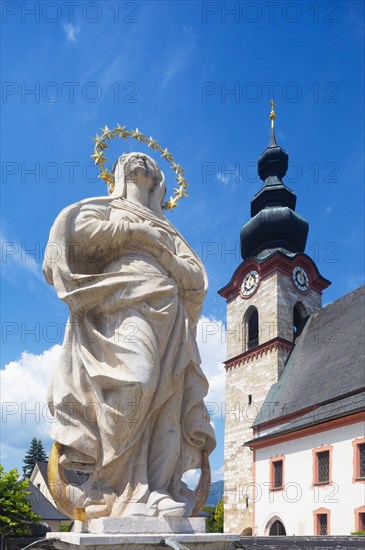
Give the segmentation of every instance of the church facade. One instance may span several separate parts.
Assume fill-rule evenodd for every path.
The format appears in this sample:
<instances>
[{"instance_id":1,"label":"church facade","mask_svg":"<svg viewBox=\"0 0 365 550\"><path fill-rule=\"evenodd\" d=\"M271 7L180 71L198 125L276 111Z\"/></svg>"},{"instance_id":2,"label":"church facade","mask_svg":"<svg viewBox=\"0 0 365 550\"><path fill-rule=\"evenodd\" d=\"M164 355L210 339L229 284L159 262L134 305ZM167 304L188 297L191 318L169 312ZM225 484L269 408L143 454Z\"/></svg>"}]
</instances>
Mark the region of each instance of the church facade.
<instances>
[{"instance_id":1,"label":"church facade","mask_svg":"<svg viewBox=\"0 0 365 550\"><path fill-rule=\"evenodd\" d=\"M361 527L365 517L360 494L364 488L365 448L363 438L364 403L363 350L363 317L361 308L364 298L363 288L322 309L322 292L331 284L319 272L314 262L305 252L309 223L295 211L297 196L282 182L288 167L288 155L276 142L274 128L275 112L271 111L272 126L269 145L258 161L258 171L264 185L251 202L251 220L241 229L241 253L243 260L229 282L219 293L227 302L226 416L225 433L225 532L252 535L285 534L292 535L347 534ZM343 506L349 508L347 521L338 522L337 513L343 518ZM344 320L344 327L336 331L339 314ZM319 468L330 471L319 481Z\"/></svg>"}]
</instances>

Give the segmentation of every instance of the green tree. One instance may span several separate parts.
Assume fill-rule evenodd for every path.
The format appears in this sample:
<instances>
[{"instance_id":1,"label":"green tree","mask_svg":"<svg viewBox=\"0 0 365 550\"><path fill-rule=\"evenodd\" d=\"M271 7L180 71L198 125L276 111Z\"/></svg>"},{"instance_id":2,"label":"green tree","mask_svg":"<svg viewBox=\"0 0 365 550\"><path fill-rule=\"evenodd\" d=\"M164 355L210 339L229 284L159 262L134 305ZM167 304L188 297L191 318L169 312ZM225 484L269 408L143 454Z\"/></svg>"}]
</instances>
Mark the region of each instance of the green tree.
<instances>
[{"instance_id":1,"label":"green tree","mask_svg":"<svg viewBox=\"0 0 365 550\"><path fill-rule=\"evenodd\" d=\"M29 533L29 524L33 523L37 524L41 518L33 512L31 503L27 498L27 494L30 494L26 490L29 484L29 480L20 480L17 469L13 469L7 473L0 464L0 532L5 536L23 535Z\"/></svg>"},{"instance_id":2,"label":"green tree","mask_svg":"<svg viewBox=\"0 0 365 550\"><path fill-rule=\"evenodd\" d=\"M223 498L217 505L215 509L214 516L214 524L215 532L223 532L224 530L224 503Z\"/></svg>"},{"instance_id":3,"label":"green tree","mask_svg":"<svg viewBox=\"0 0 365 550\"><path fill-rule=\"evenodd\" d=\"M215 507L213 506L204 506L203 510L206 514L207 512L207 520L206 522L207 532L212 533L210 532L215 532L214 529L214 517Z\"/></svg>"},{"instance_id":4,"label":"green tree","mask_svg":"<svg viewBox=\"0 0 365 550\"><path fill-rule=\"evenodd\" d=\"M214 507L212 506L205 506L202 510L208 514L207 521L207 532L213 533L214 532L223 532L224 526L224 504L223 499Z\"/></svg>"},{"instance_id":5,"label":"green tree","mask_svg":"<svg viewBox=\"0 0 365 550\"><path fill-rule=\"evenodd\" d=\"M29 478L36 462L41 462L49 460L46 454L42 443L40 439L33 438L29 449L27 452L23 461L25 465L23 469L24 476Z\"/></svg>"}]
</instances>

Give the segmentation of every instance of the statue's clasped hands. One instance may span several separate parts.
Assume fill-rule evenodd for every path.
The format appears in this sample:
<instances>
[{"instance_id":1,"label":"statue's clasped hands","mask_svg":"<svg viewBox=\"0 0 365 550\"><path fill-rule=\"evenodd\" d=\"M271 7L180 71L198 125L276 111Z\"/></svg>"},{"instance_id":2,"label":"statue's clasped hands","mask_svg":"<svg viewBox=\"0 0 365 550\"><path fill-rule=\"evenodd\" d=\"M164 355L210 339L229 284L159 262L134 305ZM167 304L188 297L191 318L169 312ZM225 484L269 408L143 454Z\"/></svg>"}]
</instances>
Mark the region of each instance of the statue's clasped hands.
<instances>
[{"instance_id":1,"label":"statue's clasped hands","mask_svg":"<svg viewBox=\"0 0 365 550\"><path fill-rule=\"evenodd\" d=\"M129 236L130 240L135 241L141 242L146 241L150 244L152 244L160 242L161 238L160 232L155 228L148 222L144 222L140 223L129 223Z\"/></svg>"},{"instance_id":2,"label":"statue's clasped hands","mask_svg":"<svg viewBox=\"0 0 365 550\"><path fill-rule=\"evenodd\" d=\"M140 223L129 223L129 239L131 243L135 242L138 248L153 255L157 259L162 259L163 255L167 259L168 256L171 261L173 253L168 248L167 238L168 236L163 229L159 230L152 226L150 222L144 222Z\"/></svg>"}]
</instances>

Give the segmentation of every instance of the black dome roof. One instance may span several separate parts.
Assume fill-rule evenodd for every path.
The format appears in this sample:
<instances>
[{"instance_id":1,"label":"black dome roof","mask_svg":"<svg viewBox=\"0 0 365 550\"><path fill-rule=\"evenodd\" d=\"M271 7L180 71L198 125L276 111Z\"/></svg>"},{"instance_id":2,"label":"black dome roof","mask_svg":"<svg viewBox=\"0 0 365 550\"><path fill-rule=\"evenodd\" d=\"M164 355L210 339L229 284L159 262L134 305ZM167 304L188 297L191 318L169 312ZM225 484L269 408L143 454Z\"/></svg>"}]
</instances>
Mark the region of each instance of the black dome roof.
<instances>
[{"instance_id":1,"label":"black dome roof","mask_svg":"<svg viewBox=\"0 0 365 550\"><path fill-rule=\"evenodd\" d=\"M307 221L291 209L287 207L275 206L277 207L266 208L262 210L247 223L243 227L241 231L241 254L244 259L249 257L256 256L266 250L279 249L295 253L304 252L308 233L309 225Z\"/></svg>"}]
</instances>

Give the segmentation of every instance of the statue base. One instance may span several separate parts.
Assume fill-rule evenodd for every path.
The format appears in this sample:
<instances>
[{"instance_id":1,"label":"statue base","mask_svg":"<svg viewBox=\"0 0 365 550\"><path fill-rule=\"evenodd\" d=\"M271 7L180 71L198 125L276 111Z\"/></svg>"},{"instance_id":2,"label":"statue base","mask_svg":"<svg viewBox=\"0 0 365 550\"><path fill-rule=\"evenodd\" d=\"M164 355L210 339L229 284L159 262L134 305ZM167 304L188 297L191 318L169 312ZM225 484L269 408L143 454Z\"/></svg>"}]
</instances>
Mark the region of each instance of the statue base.
<instances>
[{"instance_id":1,"label":"statue base","mask_svg":"<svg viewBox=\"0 0 365 550\"><path fill-rule=\"evenodd\" d=\"M85 532L92 534L165 534L171 533L176 534L183 534L206 533L206 521L204 517L200 518L196 517L192 518L174 517L135 517L105 517L90 520L84 527L86 527ZM83 530L81 525L79 531Z\"/></svg>"},{"instance_id":2,"label":"statue base","mask_svg":"<svg viewBox=\"0 0 365 550\"><path fill-rule=\"evenodd\" d=\"M80 522L75 522L75 529L87 530L87 532L51 533L46 534L48 539L54 539L54 547L58 550L164 550L168 547L184 550L229 550L232 542L240 538L236 535L227 535L219 533L205 533L205 518L184 518L174 517L167 518L126 517L122 518L100 518L81 525Z\"/></svg>"}]
</instances>

